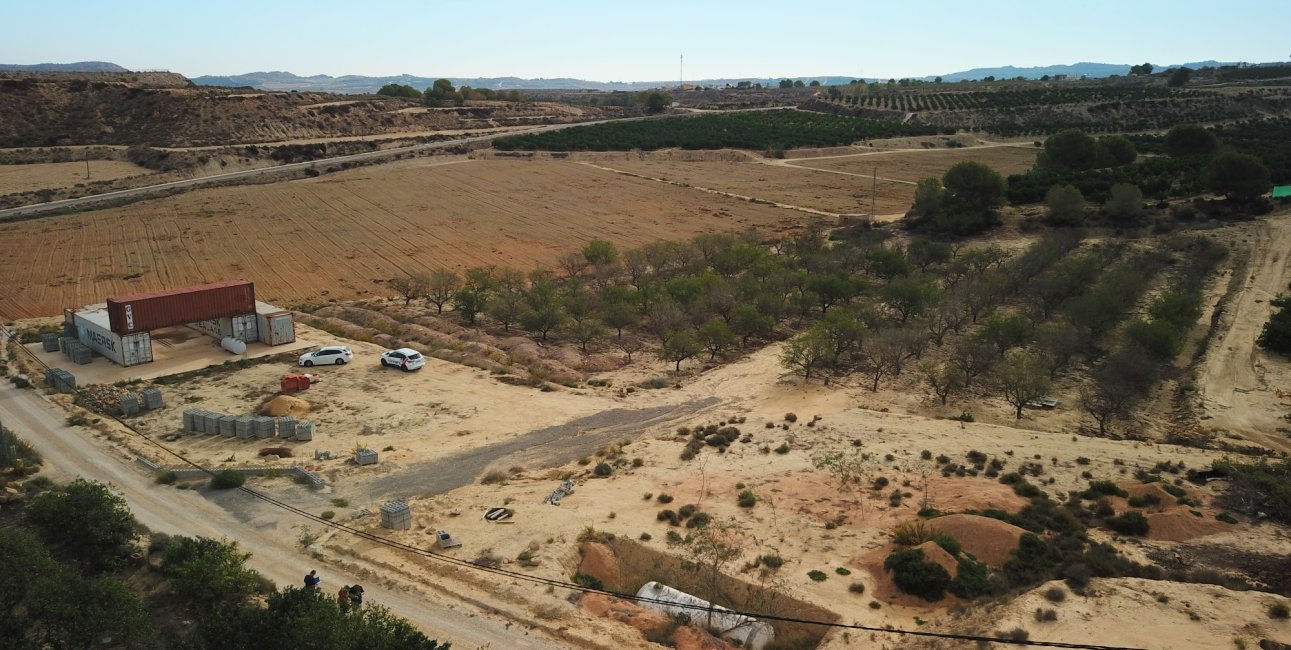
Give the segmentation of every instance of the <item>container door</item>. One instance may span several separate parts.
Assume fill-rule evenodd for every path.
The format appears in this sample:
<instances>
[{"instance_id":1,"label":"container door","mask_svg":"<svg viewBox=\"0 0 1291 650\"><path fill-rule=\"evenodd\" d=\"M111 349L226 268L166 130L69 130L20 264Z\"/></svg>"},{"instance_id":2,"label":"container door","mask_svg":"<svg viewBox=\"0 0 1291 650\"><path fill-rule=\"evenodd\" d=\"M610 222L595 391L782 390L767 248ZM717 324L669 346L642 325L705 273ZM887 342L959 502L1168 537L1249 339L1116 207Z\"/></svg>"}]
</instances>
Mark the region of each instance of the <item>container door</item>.
<instances>
[{"instance_id":1,"label":"container door","mask_svg":"<svg viewBox=\"0 0 1291 650\"><path fill-rule=\"evenodd\" d=\"M257 332L256 317L254 314L240 316L234 317L232 321L233 329L233 337L246 342L254 342L258 340Z\"/></svg>"},{"instance_id":2,"label":"container door","mask_svg":"<svg viewBox=\"0 0 1291 650\"><path fill-rule=\"evenodd\" d=\"M292 314L287 313L271 318L270 322L272 334L272 345L280 345L295 342L294 320Z\"/></svg>"},{"instance_id":3,"label":"container door","mask_svg":"<svg viewBox=\"0 0 1291 650\"><path fill-rule=\"evenodd\" d=\"M147 332L122 338L124 347L123 353L124 361L123 365L129 366L152 362L153 359L150 336Z\"/></svg>"}]
</instances>

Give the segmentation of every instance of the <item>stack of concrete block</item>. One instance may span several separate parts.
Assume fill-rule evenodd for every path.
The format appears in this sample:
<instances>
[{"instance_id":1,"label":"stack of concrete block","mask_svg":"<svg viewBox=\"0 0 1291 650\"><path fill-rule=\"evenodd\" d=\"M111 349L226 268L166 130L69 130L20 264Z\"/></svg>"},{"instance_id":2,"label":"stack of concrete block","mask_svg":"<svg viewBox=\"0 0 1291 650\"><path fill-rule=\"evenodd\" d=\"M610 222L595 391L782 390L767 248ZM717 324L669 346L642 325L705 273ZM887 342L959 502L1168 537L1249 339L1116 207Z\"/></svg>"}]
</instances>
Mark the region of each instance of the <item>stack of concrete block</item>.
<instances>
[{"instance_id":1,"label":"stack of concrete block","mask_svg":"<svg viewBox=\"0 0 1291 650\"><path fill-rule=\"evenodd\" d=\"M69 372L63 369L53 368L46 371L45 380L47 385L59 392L68 393L73 393L76 389L76 381L73 375Z\"/></svg>"},{"instance_id":2,"label":"stack of concrete block","mask_svg":"<svg viewBox=\"0 0 1291 650\"><path fill-rule=\"evenodd\" d=\"M380 507L381 519L381 524L384 528L393 529L401 529L406 530L411 528L412 519L410 506L404 502L400 501L394 501L385 504Z\"/></svg>"},{"instance_id":3,"label":"stack of concrete block","mask_svg":"<svg viewBox=\"0 0 1291 650\"><path fill-rule=\"evenodd\" d=\"M361 448L355 451L354 461L359 465L365 465L376 464L378 461L378 453L371 449L365 448Z\"/></svg>"},{"instance_id":4,"label":"stack of concrete block","mask_svg":"<svg viewBox=\"0 0 1291 650\"><path fill-rule=\"evenodd\" d=\"M151 387L142 391L144 409L153 410L164 407L164 402L161 390L155 387Z\"/></svg>"},{"instance_id":5,"label":"stack of concrete block","mask_svg":"<svg viewBox=\"0 0 1291 650\"><path fill-rule=\"evenodd\" d=\"M239 416L234 418L234 423L236 435L239 439L247 439L251 438L253 434L252 427L252 418L248 416Z\"/></svg>"},{"instance_id":6,"label":"stack of concrete block","mask_svg":"<svg viewBox=\"0 0 1291 650\"><path fill-rule=\"evenodd\" d=\"M225 416L218 413L208 411L204 411L203 415L205 423L204 428L204 432L208 434L215 435L221 433L221 421Z\"/></svg>"},{"instance_id":7,"label":"stack of concrete block","mask_svg":"<svg viewBox=\"0 0 1291 650\"><path fill-rule=\"evenodd\" d=\"M138 396L133 393L127 393L121 397L120 404L120 409L123 416L128 417L138 415L143 408Z\"/></svg>"},{"instance_id":8,"label":"stack of concrete block","mask_svg":"<svg viewBox=\"0 0 1291 650\"><path fill-rule=\"evenodd\" d=\"M234 436L236 433L236 416L228 415L221 415L218 420L218 431L212 432L223 436L230 437Z\"/></svg>"},{"instance_id":9,"label":"stack of concrete block","mask_svg":"<svg viewBox=\"0 0 1291 650\"><path fill-rule=\"evenodd\" d=\"M44 352L55 352L59 351L59 336L57 333L49 332L41 335L42 348Z\"/></svg>"},{"instance_id":10,"label":"stack of concrete block","mask_svg":"<svg viewBox=\"0 0 1291 650\"><path fill-rule=\"evenodd\" d=\"M308 441L313 439L315 431L315 426L313 422L307 421L297 421L295 425L295 434L294 439L302 441Z\"/></svg>"},{"instance_id":11,"label":"stack of concrete block","mask_svg":"<svg viewBox=\"0 0 1291 650\"><path fill-rule=\"evenodd\" d=\"M289 440L295 438L295 426L296 422L293 416L282 416L277 418L277 437Z\"/></svg>"},{"instance_id":12,"label":"stack of concrete block","mask_svg":"<svg viewBox=\"0 0 1291 650\"><path fill-rule=\"evenodd\" d=\"M252 423L252 429L254 437L263 439L272 437L274 435L275 425L274 417L254 417Z\"/></svg>"}]
</instances>

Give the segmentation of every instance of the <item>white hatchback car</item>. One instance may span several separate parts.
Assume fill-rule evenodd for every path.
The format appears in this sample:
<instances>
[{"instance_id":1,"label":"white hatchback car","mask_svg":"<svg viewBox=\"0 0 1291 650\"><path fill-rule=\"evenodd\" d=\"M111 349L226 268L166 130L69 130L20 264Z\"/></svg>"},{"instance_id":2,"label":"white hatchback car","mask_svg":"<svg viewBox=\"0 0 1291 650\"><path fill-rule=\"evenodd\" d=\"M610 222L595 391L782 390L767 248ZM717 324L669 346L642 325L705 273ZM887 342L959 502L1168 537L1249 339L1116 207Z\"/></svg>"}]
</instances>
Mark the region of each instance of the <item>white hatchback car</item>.
<instances>
[{"instance_id":1,"label":"white hatchback car","mask_svg":"<svg viewBox=\"0 0 1291 650\"><path fill-rule=\"evenodd\" d=\"M351 349L345 346L328 346L303 354L299 359L299 366L310 367L317 365L342 365L352 360L353 356Z\"/></svg>"},{"instance_id":2,"label":"white hatchback car","mask_svg":"<svg viewBox=\"0 0 1291 650\"><path fill-rule=\"evenodd\" d=\"M418 352L409 348L401 348L399 349L382 353L380 357L380 362L382 366L400 368L406 371L416 370L422 368L426 362L424 357Z\"/></svg>"}]
</instances>

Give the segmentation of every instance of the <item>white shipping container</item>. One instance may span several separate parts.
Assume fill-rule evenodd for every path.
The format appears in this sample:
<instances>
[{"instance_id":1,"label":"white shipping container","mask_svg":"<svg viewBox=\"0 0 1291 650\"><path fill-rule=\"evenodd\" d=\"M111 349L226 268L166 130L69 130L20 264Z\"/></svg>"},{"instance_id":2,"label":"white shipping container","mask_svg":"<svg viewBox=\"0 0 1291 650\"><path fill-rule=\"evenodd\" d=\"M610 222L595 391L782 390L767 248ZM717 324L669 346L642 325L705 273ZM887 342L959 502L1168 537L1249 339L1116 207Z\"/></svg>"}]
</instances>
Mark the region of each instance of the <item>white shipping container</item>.
<instances>
[{"instance_id":1,"label":"white shipping container","mask_svg":"<svg viewBox=\"0 0 1291 650\"><path fill-rule=\"evenodd\" d=\"M106 309L92 309L75 313L73 317L77 331L77 338L83 343L103 356L122 366L130 366L153 362L153 357L150 333L142 332L122 336L111 331Z\"/></svg>"},{"instance_id":2,"label":"white shipping container","mask_svg":"<svg viewBox=\"0 0 1291 650\"><path fill-rule=\"evenodd\" d=\"M187 326L218 340L234 336L233 317L223 317L220 318L190 323Z\"/></svg>"},{"instance_id":3,"label":"white shipping container","mask_svg":"<svg viewBox=\"0 0 1291 650\"><path fill-rule=\"evenodd\" d=\"M292 313L270 304L257 301L256 303L258 332L260 341L273 346L295 342L294 319Z\"/></svg>"}]
</instances>

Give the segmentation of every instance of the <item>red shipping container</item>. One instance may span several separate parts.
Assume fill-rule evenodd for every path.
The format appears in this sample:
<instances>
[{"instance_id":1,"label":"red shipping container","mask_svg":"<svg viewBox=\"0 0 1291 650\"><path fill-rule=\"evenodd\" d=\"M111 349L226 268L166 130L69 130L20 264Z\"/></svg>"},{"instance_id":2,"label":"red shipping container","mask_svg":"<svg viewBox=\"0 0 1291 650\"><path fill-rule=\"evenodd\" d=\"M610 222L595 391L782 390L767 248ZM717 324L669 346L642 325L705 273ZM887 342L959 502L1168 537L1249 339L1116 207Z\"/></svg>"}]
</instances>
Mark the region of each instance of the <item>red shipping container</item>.
<instances>
[{"instance_id":1,"label":"red shipping container","mask_svg":"<svg viewBox=\"0 0 1291 650\"><path fill-rule=\"evenodd\" d=\"M246 314L255 313L254 283L243 280L233 280L210 284L109 298L107 304L111 332L123 335L189 323Z\"/></svg>"}]
</instances>

